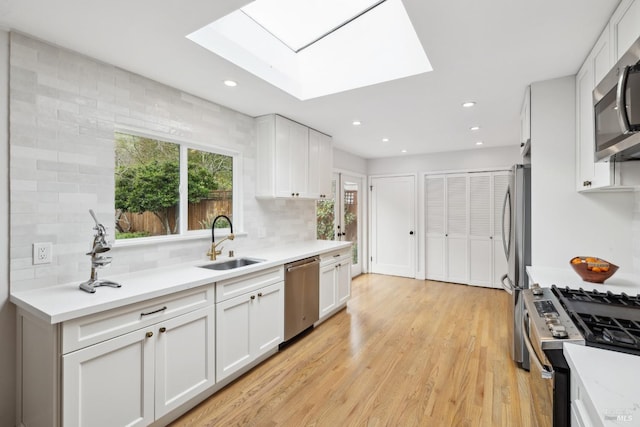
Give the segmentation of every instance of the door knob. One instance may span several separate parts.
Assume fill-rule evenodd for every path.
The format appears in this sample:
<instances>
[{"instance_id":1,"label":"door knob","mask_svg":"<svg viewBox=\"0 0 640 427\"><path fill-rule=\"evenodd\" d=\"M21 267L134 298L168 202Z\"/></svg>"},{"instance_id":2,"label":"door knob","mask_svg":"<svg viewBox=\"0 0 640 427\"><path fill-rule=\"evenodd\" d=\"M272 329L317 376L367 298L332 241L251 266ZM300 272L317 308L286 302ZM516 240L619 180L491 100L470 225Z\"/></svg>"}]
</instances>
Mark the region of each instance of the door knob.
<instances>
[{"instance_id":1,"label":"door knob","mask_svg":"<svg viewBox=\"0 0 640 427\"><path fill-rule=\"evenodd\" d=\"M409 235L410 233L410 235L414 235L414 231L410 231Z\"/></svg>"}]
</instances>

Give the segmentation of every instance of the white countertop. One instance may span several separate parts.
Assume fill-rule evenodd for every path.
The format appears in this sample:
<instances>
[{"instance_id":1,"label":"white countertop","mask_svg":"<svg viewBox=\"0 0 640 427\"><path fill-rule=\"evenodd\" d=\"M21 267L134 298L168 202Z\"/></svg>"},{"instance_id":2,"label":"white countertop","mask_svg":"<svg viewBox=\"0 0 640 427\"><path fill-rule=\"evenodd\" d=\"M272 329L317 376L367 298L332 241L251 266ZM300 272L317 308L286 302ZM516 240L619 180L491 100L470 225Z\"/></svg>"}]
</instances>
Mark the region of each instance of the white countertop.
<instances>
[{"instance_id":1,"label":"white countertop","mask_svg":"<svg viewBox=\"0 0 640 427\"><path fill-rule=\"evenodd\" d=\"M316 240L297 243L279 247L259 250L238 254L236 258L242 257L263 259L263 262L231 270L213 270L197 267L211 262L204 260L197 260L193 262L169 267L143 271L127 274L100 277L122 284L122 288L98 287L94 294L82 291L78 287L80 282L20 292L11 292L10 302L51 324L57 323L161 296L280 265L296 260L332 251L349 247L351 242L343 242ZM222 261L228 258L221 258L217 261Z\"/></svg>"},{"instance_id":2,"label":"white countertop","mask_svg":"<svg viewBox=\"0 0 640 427\"><path fill-rule=\"evenodd\" d=\"M614 293L620 293L624 292L630 295L635 295L640 293L640 277L633 274L617 271L613 276L606 280L604 284L600 284L583 281L579 275L569 266L565 268L559 268L539 266L527 266L526 270L531 281L538 284L543 287L549 287L553 284L559 287L568 287L574 289L582 288L586 290L596 289L600 292L610 291Z\"/></svg>"},{"instance_id":3,"label":"white countertop","mask_svg":"<svg viewBox=\"0 0 640 427\"><path fill-rule=\"evenodd\" d=\"M597 416L599 421L593 420L597 425L610 426L640 426L640 356L566 343L563 352L570 366L572 375L578 374L590 402L584 402L596 410L591 412L591 417Z\"/></svg>"}]
</instances>

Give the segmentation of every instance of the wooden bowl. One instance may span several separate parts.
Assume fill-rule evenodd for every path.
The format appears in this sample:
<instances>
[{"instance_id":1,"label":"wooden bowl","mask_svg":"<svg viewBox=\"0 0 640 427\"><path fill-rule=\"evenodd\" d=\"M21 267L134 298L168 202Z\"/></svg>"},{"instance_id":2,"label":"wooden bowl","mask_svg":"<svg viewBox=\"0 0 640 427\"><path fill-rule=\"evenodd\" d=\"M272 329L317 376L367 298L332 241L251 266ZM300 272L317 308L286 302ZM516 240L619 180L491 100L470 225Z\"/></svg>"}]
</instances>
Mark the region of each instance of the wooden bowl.
<instances>
[{"instance_id":1,"label":"wooden bowl","mask_svg":"<svg viewBox=\"0 0 640 427\"><path fill-rule=\"evenodd\" d=\"M584 281L595 283L602 283L613 275L617 271L619 267L602 259L595 257L578 256L571 259L569 264Z\"/></svg>"}]
</instances>

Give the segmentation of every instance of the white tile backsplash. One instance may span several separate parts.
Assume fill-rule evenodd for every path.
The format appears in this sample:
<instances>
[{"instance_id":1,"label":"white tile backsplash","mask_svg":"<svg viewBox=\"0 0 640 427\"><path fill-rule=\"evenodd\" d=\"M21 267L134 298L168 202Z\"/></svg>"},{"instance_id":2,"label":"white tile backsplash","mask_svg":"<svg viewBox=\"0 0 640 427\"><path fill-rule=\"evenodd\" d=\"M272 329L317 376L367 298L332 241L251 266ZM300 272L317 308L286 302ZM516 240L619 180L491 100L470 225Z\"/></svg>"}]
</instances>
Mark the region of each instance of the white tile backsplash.
<instances>
[{"instance_id":1,"label":"white tile backsplash","mask_svg":"<svg viewBox=\"0 0 640 427\"><path fill-rule=\"evenodd\" d=\"M258 200L254 197L256 144L253 118L116 67L17 33L11 33L10 57L10 155L11 245L10 264L12 289L16 291L86 280L89 274L89 257L85 255L93 238L93 221L87 211L93 208L113 238L114 178L113 134L116 129L145 131L206 146L221 147L241 153L243 168L242 179L243 231L248 234L225 244L225 250L234 249L239 256L243 250L261 248L315 238L315 201ZM100 272L101 276L130 272L206 258L209 242L207 237L194 240L179 240L140 246L115 246L110 254L114 259L110 268ZM31 262L31 244L50 240L53 244L53 264L33 266Z\"/></svg>"}]
</instances>

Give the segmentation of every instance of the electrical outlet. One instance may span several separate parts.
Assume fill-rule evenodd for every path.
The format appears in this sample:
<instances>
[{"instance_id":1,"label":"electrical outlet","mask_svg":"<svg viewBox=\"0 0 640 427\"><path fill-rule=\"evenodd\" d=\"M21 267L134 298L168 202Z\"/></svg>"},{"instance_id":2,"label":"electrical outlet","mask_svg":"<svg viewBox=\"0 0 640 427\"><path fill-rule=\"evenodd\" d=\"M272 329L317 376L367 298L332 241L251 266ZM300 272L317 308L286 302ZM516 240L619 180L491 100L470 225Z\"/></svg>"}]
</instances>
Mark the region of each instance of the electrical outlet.
<instances>
[{"instance_id":1,"label":"electrical outlet","mask_svg":"<svg viewBox=\"0 0 640 427\"><path fill-rule=\"evenodd\" d=\"M33 265L42 264L47 264L52 262L52 242L45 242L41 243L33 243Z\"/></svg>"}]
</instances>

